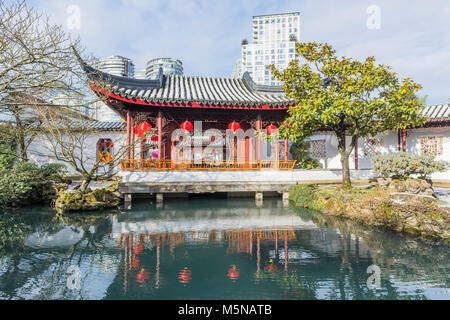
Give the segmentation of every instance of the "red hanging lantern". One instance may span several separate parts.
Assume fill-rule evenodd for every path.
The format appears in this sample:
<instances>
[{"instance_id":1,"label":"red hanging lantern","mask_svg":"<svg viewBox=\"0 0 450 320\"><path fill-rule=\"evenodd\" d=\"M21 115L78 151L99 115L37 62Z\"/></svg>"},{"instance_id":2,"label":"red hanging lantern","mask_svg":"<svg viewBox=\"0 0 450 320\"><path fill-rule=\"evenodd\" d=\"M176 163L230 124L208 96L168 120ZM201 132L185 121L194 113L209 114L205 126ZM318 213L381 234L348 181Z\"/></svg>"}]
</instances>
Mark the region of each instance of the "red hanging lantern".
<instances>
[{"instance_id":1,"label":"red hanging lantern","mask_svg":"<svg viewBox=\"0 0 450 320\"><path fill-rule=\"evenodd\" d=\"M136 136L140 137L140 138L144 136L144 134L141 129L140 125L138 126L136 126L134 132Z\"/></svg>"},{"instance_id":2,"label":"red hanging lantern","mask_svg":"<svg viewBox=\"0 0 450 320\"><path fill-rule=\"evenodd\" d=\"M227 277L231 280L236 280L238 279L240 275L240 271L237 267L236 265L232 265L228 271Z\"/></svg>"},{"instance_id":3,"label":"red hanging lantern","mask_svg":"<svg viewBox=\"0 0 450 320\"><path fill-rule=\"evenodd\" d=\"M186 267L180 271L179 274L178 278L180 283L185 284L189 283L192 279L192 272Z\"/></svg>"},{"instance_id":4,"label":"red hanging lantern","mask_svg":"<svg viewBox=\"0 0 450 320\"><path fill-rule=\"evenodd\" d=\"M147 132L150 132L152 128L151 124L148 124L150 123L143 121L145 122L140 123L139 128L140 126L140 130L143 132L144 136Z\"/></svg>"},{"instance_id":5,"label":"red hanging lantern","mask_svg":"<svg viewBox=\"0 0 450 320\"><path fill-rule=\"evenodd\" d=\"M190 122L186 120L186 121L181 124L180 127L182 129L186 131L187 132L191 131L193 128L193 124Z\"/></svg>"},{"instance_id":6,"label":"red hanging lantern","mask_svg":"<svg viewBox=\"0 0 450 320\"><path fill-rule=\"evenodd\" d=\"M155 142L159 140L159 135L157 130L153 133L155 134L151 137L151 141Z\"/></svg>"},{"instance_id":7,"label":"red hanging lantern","mask_svg":"<svg viewBox=\"0 0 450 320\"><path fill-rule=\"evenodd\" d=\"M241 128L240 124L234 121L233 122L229 124L228 129L232 131L234 132L232 133L236 133L236 131L237 131Z\"/></svg>"},{"instance_id":8,"label":"red hanging lantern","mask_svg":"<svg viewBox=\"0 0 450 320\"><path fill-rule=\"evenodd\" d=\"M270 135L276 132L278 129L277 127L273 125L269 125L266 129L266 133L269 135Z\"/></svg>"}]
</instances>

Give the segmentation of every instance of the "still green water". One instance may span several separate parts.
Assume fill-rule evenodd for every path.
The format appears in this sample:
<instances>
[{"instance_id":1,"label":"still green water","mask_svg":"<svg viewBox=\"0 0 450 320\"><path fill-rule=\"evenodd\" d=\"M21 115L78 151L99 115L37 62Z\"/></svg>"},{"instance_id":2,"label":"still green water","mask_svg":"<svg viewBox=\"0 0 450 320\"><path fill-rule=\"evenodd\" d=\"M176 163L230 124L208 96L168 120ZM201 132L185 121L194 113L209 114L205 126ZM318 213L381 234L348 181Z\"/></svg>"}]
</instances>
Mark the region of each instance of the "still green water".
<instances>
[{"instance_id":1,"label":"still green water","mask_svg":"<svg viewBox=\"0 0 450 320\"><path fill-rule=\"evenodd\" d=\"M131 211L114 210L94 215L68 214L57 218L51 209L43 207L24 208L0 214L0 299L450 299L449 262L449 246L443 243L419 240L394 233L371 229L346 221L329 219L316 212L283 207L282 201L266 199L262 207L257 207L252 199L194 199L168 200L161 207L146 201L135 202Z\"/></svg>"}]
</instances>

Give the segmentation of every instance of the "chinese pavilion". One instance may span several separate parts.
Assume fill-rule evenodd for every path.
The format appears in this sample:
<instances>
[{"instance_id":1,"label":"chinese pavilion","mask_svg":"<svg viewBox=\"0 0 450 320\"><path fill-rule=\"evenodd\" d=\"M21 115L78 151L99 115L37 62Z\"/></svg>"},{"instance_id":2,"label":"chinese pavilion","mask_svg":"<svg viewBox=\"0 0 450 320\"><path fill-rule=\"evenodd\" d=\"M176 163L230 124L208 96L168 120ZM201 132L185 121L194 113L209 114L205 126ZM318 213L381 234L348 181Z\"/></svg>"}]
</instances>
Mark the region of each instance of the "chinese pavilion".
<instances>
[{"instance_id":1,"label":"chinese pavilion","mask_svg":"<svg viewBox=\"0 0 450 320\"><path fill-rule=\"evenodd\" d=\"M294 102L286 97L282 88L255 84L247 72L240 79L173 75L164 76L161 69L157 79L153 80L134 79L107 74L88 66L84 65L94 91L101 91L94 83L108 83L108 89L101 92L107 95L105 103L125 120L127 125L126 143L130 148L126 160L122 161L122 169L128 170L152 168L167 169L177 169L172 160L175 141L171 141L172 132L180 127L188 131L192 130L192 122L201 121L203 132L211 128L225 131L230 128L239 128L245 131L252 128L257 131L275 131L287 116L287 110ZM272 168L292 169L294 162L288 160L288 140L275 142L275 159L265 163L261 158L261 137L257 135L253 138L249 137L237 142L236 148L241 148L240 158L235 159L235 164L244 169L260 169L265 165ZM158 143L154 161L149 161L145 148L141 148L139 157L135 155L134 138L136 127L145 122L151 124L156 130L152 140ZM213 168L204 163L199 166L187 166L182 169L218 169L217 163Z\"/></svg>"}]
</instances>

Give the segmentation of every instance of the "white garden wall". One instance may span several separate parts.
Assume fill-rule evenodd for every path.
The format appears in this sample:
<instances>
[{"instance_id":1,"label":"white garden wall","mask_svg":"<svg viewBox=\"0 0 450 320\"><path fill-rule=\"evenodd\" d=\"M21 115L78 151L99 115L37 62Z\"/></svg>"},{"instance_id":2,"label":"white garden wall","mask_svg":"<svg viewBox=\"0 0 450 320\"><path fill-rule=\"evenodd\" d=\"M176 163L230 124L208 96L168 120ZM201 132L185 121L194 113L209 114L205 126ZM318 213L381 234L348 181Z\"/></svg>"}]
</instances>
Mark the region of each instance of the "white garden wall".
<instances>
[{"instance_id":1,"label":"white garden wall","mask_svg":"<svg viewBox=\"0 0 450 320\"><path fill-rule=\"evenodd\" d=\"M97 142L101 139L111 139L114 144L113 153L120 149L124 146L125 136L123 133L117 132L106 131L95 134L86 136L83 143L84 145L82 155L80 151L75 153L77 156L83 159L83 166L86 168L91 168L96 161L97 157ZM66 163L56 160L51 144L46 137L40 135L35 138L28 149L28 155L30 160L40 165L51 163L60 163L65 164L70 174L78 174L75 170ZM119 167L112 170L115 174L121 169ZM78 164L81 164L79 160Z\"/></svg>"},{"instance_id":2,"label":"white garden wall","mask_svg":"<svg viewBox=\"0 0 450 320\"><path fill-rule=\"evenodd\" d=\"M120 167L115 170L123 176L124 180L129 182L143 180L148 181L160 181L162 176L172 182L189 179L193 181L205 181L205 179L213 179L209 181L272 181L281 179L287 181L339 180L341 165L337 139L335 135L327 132L310 136L311 145L316 140L324 140L325 157L318 158L324 170L265 171L251 171L247 173L229 171L219 172L213 176L210 172L195 171L183 172L154 172L150 173L142 172L120 172ZM428 128L408 129L406 144L407 152L418 154L422 153L420 139L424 136L437 136L442 137L442 153L436 159L450 162L450 127L437 127L435 128ZM111 139L114 144L114 151L119 149L124 144L126 139L124 133L111 131L105 131L88 137L85 144L86 148L83 162L86 167L92 166L97 154L96 144L100 138ZM365 179L372 176L371 171L372 165L371 160L373 156L368 150L367 138L358 138L358 170L352 170L352 177L358 179ZM48 163L57 163L49 151L48 142L42 137L36 137L29 149L29 158L40 165ZM376 136L380 143L376 150L378 154L386 155L398 152L398 133L393 131ZM432 175L433 179L450 182L450 171L438 173ZM355 150L350 157L350 169L355 169ZM138 159L140 153L139 146L134 153ZM72 168L68 168L70 173L77 174ZM261 152L268 152L263 144ZM349 145L351 137L346 137Z\"/></svg>"}]
</instances>

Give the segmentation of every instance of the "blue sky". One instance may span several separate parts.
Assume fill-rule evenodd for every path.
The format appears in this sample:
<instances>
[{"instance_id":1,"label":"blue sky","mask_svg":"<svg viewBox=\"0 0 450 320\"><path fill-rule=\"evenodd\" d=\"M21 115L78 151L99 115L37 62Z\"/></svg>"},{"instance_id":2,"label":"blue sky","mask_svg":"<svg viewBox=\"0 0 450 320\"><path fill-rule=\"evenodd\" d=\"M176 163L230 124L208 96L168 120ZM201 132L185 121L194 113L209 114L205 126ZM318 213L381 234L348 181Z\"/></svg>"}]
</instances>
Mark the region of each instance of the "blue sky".
<instances>
[{"instance_id":1,"label":"blue sky","mask_svg":"<svg viewBox=\"0 0 450 320\"><path fill-rule=\"evenodd\" d=\"M134 61L137 70L144 69L146 61L161 56L182 59L186 75L195 75L229 77L232 73L235 61L240 57L240 43L243 38L251 39L251 20L253 15L298 11L301 15L301 41L327 42L334 47L339 55L360 59L373 55L379 63L390 65L401 77L411 77L425 87L419 95L429 95L428 103L450 103L450 0L411 1L401 0L390 1L364 0L292 0L270 1L245 0L241 1L221 0L54 0L39 1L30 1L34 6L50 15L55 22L67 25L68 18L67 7L77 5L80 9L80 29L71 30L75 35L79 35L88 52L100 58L115 54L126 56ZM371 4L380 7L380 29L369 29L366 24L369 15L366 10Z\"/></svg>"}]
</instances>

